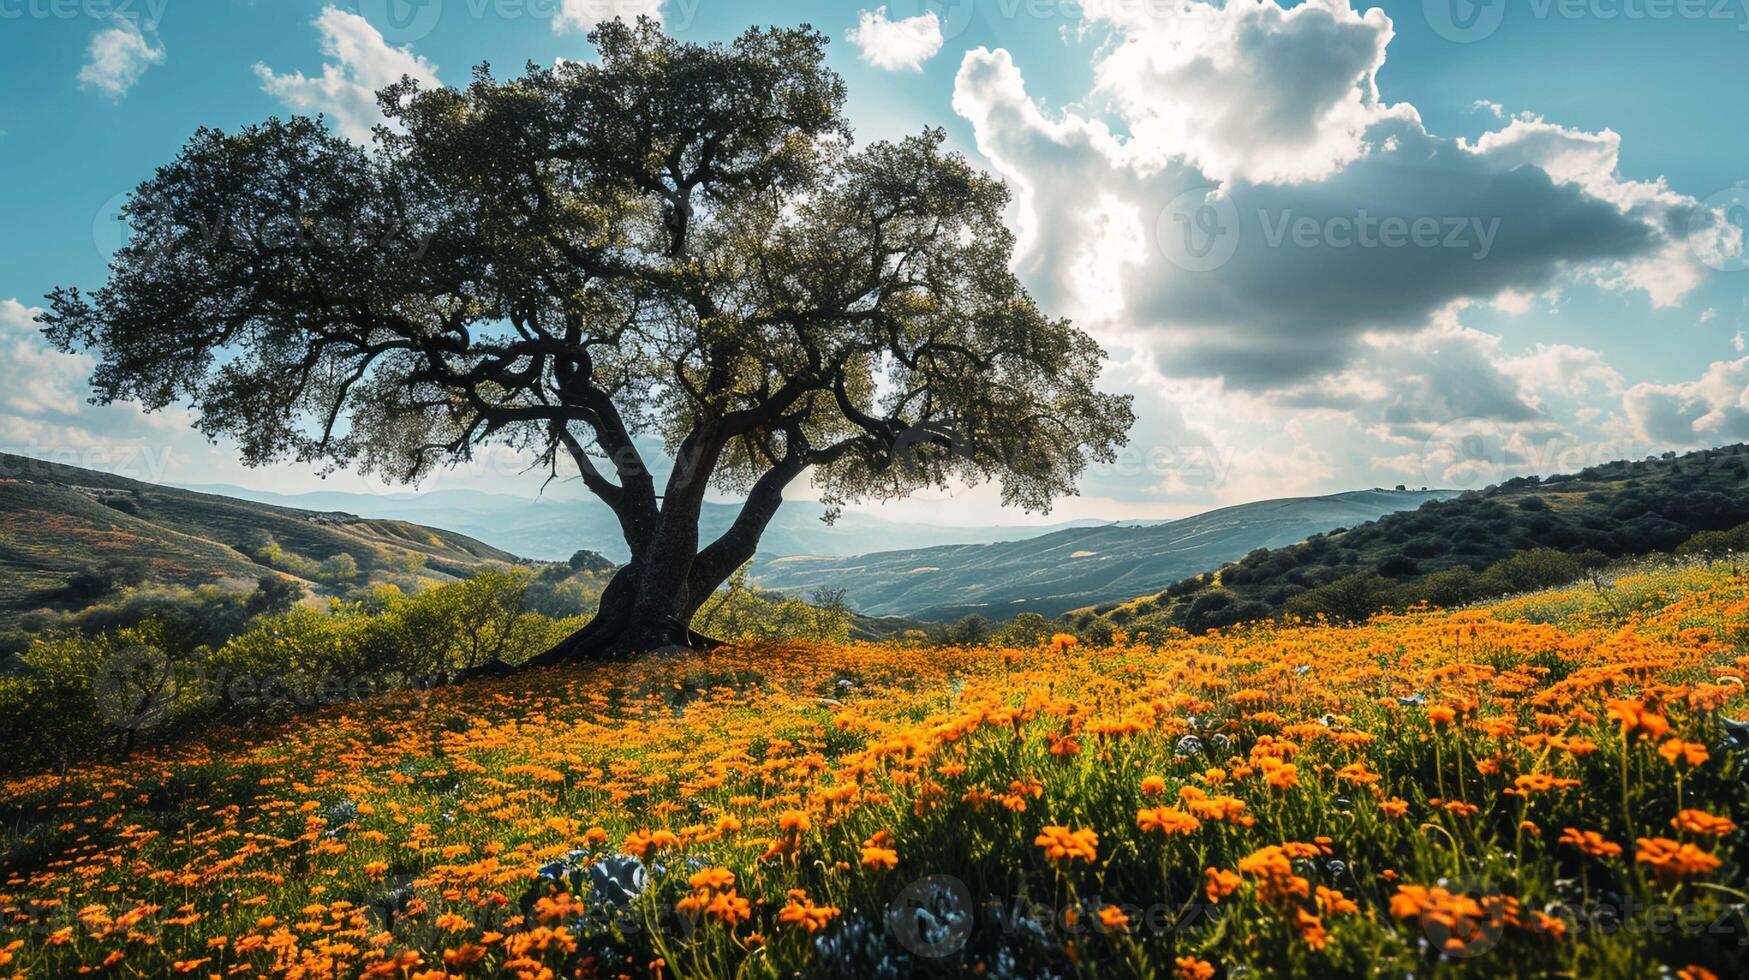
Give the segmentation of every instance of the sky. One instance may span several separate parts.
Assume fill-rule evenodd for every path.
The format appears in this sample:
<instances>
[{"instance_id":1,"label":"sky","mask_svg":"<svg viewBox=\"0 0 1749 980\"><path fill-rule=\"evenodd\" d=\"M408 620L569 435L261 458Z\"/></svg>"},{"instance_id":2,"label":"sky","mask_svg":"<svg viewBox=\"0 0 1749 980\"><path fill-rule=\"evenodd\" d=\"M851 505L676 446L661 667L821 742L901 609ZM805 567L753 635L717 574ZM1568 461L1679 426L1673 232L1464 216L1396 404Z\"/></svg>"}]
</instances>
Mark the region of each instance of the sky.
<instances>
[{"instance_id":1,"label":"sky","mask_svg":"<svg viewBox=\"0 0 1749 980\"><path fill-rule=\"evenodd\" d=\"M1749 185L1749 0L1304 0L1085 0L904 0L888 4L648 0L0 0L0 395L0 449L167 483L231 483L277 491L407 489L288 464L250 470L191 430L186 411L87 405L90 358L48 349L31 318L54 286L97 287L124 232L114 217L125 195L201 126L235 128L273 115L320 114L340 133L363 141L377 118L371 91L408 73L428 84L463 84L476 63L513 74L523 63L592 58L586 29L601 17L651 14L686 41L728 40L752 24L811 24L832 37L827 61L848 83L847 113L861 143L943 127L953 147L1012 186L1017 272L1048 312L1069 317L1106 347L1105 388L1134 394L1138 421L1118 463L1095 466L1049 516L1001 510L993 487L961 487L874 509L898 519L948 523L1175 517L1241 501L1379 486L1480 486L1513 474L1566 472L1609 459L1749 440ZM493 453L423 484L535 495L542 481L513 456Z\"/></svg>"}]
</instances>

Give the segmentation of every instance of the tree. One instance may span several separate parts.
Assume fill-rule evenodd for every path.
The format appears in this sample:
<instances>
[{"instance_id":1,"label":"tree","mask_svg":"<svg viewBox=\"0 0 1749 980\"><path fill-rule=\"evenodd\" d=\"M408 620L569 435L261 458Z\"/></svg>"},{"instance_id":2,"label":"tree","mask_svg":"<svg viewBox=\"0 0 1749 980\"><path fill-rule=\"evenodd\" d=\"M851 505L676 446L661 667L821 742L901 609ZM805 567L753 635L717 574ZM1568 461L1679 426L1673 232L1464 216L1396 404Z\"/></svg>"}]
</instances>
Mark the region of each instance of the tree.
<instances>
[{"instance_id":1,"label":"tree","mask_svg":"<svg viewBox=\"0 0 1749 980\"><path fill-rule=\"evenodd\" d=\"M467 88L425 90L408 78L378 94L389 121L365 148L331 134L318 119L274 119L231 133L203 128L122 209L133 233L96 293L57 288L40 320L54 343L98 355L93 387L99 401L132 399L153 410L186 400L204 434L235 438L247 464L292 459L379 473L410 482L494 443L533 453L553 478L564 465L615 514L632 557L607 586L598 616L541 662L707 643L688 626L699 605L749 558L789 485L807 471L832 508L852 499L887 499L956 479L999 481L1004 502L1040 509L1072 488L1088 460L1112 460L1133 417L1127 399L1095 389L1102 352L1087 334L1042 313L1009 269L1014 239L1001 220L1007 189L944 148L941 131L855 149L842 110L844 83L822 64L825 37L809 28L750 30L729 45L680 43L643 19L602 24L591 35L598 63L564 62L500 81L482 65ZM709 487L745 497L737 518L719 539L701 543L697 518Z\"/></svg>"}]
</instances>

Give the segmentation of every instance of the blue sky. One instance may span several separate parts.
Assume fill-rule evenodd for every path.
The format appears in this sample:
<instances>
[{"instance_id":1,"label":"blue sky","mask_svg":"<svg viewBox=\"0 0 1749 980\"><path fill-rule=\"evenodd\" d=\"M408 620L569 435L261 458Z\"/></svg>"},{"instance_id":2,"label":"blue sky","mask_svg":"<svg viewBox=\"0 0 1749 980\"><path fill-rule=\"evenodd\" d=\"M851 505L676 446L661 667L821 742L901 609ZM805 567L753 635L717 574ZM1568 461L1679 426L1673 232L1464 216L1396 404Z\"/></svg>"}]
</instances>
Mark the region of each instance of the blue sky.
<instances>
[{"instance_id":1,"label":"blue sky","mask_svg":"<svg viewBox=\"0 0 1749 980\"><path fill-rule=\"evenodd\" d=\"M833 37L829 59L850 87L849 115L863 142L941 125L955 145L1017 188L1018 269L1044 303L1096 333L1113 357L1106 385L1136 393L1139 421L1125 462L1098 470L1052 517L1172 516L1241 500L1401 483L1463 485L1656 450L1749 439L1749 272L1740 271L1749 143L1741 92L1749 91L1749 0L1491 0L1393 0L1375 8L1345 0L1198 2L1140 0L733 4L694 0L0 0L0 346L18 383L0 397L0 447L177 483L236 482L272 489L384 489L345 473L325 480L292 466L250 472L188 430L186 415L83 406L85 359L46 351L33 335L29 312L55 284L100 285L118 197L173 155L192 130L322 109L338 127L368 128L362 97L373 79L411 69L456 84L481 60L508 74L527 61L590 58L583 24L603 14L656 10L672 32L691 40L727 39L753 23L810 23ZM993 492L966 488L887 509L926 521L991 520ZM1173 253L1172 237L1209 215L1239 229L1217 267ZM1369 216L1433 221L1443 242L1354 244ZM507 460L439 478L438 484L532 493L538 485Z\"/></svg>"}]
</instances>

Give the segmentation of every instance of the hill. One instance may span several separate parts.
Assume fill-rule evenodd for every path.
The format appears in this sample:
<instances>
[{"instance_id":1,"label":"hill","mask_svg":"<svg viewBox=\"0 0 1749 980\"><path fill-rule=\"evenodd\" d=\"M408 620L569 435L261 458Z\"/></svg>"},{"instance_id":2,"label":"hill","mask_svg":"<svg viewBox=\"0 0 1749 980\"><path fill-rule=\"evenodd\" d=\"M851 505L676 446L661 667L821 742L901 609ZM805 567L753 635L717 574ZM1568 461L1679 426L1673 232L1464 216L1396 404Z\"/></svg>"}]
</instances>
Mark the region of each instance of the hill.
<instances>
[{"instance_id":1,"label":"hill","mask_svg":"<svg viewBox=\"0 0 1749 980\"><path fill-rule=\"evenodd\" d=\"M1194 631L1284 613L1358 619L1387 606L1402 607L1422 600L1449 607L1498 595L1570 582L1609 560L1674 550L1696 534L1732 528L1749 520L1749 446L1736 445L1684 454L1608 463L1563 476L1517 478L1338 532L1317 535L1290 546L1255 551L1215 571L1181 580L1155 595L1074 612L1067 622L1078 630L1185 628Z\"/></svg>"},{"instance_id":2,"label":"hill","mask_svg":"<svg viewBox=\"0 0 1749 980\"><path fill-rule=\"evenodd\" d=\"M697 656L582 666L376 697L129 758L0 780L0 845L7 853L0 966L27 976L126 975L594 975L603 962L627 977L1467 977L1472 976L1725 977L1749 975L1741 896L1749 884L1739 823L1749 804L1742 650L1749 580L1722 562L1625 572L1613 597L1574 588L1459 612L1422 612L1351 626L1272 624L1086 652L1063 643L1002 650L820 644L754 645ZM75 719L102 729L98 706ZM12 701L39 712L47 698Z\"/></svg>"},{"instance_id":3,"label":"hill","mask_svg":"<svg viewBox=\"0 0 1749 980\"><path fill-rule=\"evenodd\" d=\"M520 563L519 557L461 534L403 521L280 507L150 484L97 471L0 453L0 634L14 629L22 613L39 608L74 609L92 600L90 580L191 588L205 584L248 589L269 567L319 593L383 583L411 588L423 583L457 581L480 569Z\"/></svg>"},{"instance_id":4,"label":"hill","mask_svg":"<svg viewBox=\"0 0 1749 980\"><path fill-rule=\"evenodd\" d=\"M1101 600L1161 588L1189 574L1217 566L1252 551L1299 541L1314 533L1361 522L1451 496L1451 491L1395 491L1374 489L1318 497L1271 500L1224 508L1181 520L1149 525L1127 523L1070 529L1003 543L886 551L849 558L799 556L759 560L750 578L759 587L797 593L821 588L846 590L849 606L864 614L908 616L928 620L952 620L974 612L1001 619L1026 611L1051 616Z\"/></svg>"},{"instance_id":5,"label":"hill","mask_svg":"<svg viewBox=\"0 0 1749 980\"><path fill-rule=\"evenodd\" d=\"M393 517L451 529L510 552L537 560L564 560L577 550L589 550L622 562L628 554L615 517L594 499L556 494L538 498L456 489L417 493L374 494L333 491L288 495L229 485L204 485L190 489L297 509L343 511L367 517ZM829 525L820 520L826 509L813 500L786 501L761 539L760 554L772 556L809 555L848 556L881 549L1009 540L1100 523L1083 519L1043 526L997 525L978 527L909 523L848 510ZM739 511L738 503L705 502L700 519L700 537L708 539L727 529Z\"/></svg>"}]
</instances>

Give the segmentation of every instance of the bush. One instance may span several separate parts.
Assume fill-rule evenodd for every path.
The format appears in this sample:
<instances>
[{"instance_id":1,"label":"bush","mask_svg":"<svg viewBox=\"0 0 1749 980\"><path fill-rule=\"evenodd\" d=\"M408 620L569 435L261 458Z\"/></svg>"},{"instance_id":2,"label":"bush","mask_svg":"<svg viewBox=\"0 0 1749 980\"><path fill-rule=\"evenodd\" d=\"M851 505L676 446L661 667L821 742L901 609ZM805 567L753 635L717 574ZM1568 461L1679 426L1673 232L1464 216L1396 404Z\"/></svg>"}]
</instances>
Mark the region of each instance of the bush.
<instances>
[{"instance_id":1,"label":"bush","mask_svg":"<svg viewBox=\"0 0 1749 980\"><path fill-rule=\"evenodd\" d=\"M985 616L973 614L964 617L946 628L942 633L942 641L945 645L966 647L983 645L990 640L995 633L994 624Z\"/></svg>"},{"instance_id":2,"label":"bush","mask_svg":"<svg viewBox=\"0 0 1749 980\"><path fill-rule=\"evenodd\" d=\"M219 725L284 720L316 706L368 696L401 686L423 685L495 659L515 665L549 648L583 624L582 619L552 619L524 608L528 573L488 571L411 596L386 588L353 603L336 602L329 614L295 605L295 588L263 582L246 597L209 588L186 593L150 593L63 619L22 653L23 676L0 680L0 736L10 750L0 767L66 766L78 758L126 753L146 742L195 733ZM287 609L245 618L250 607ZM223 634L246 620L235 637Z\"/></svg>"},{"instance_id":3,"label":"bush","mask_svg":"<svg viewBox=\"0 0 1749 980\"><path fill-rule=\"evenodd\" d=\"M1049 621L1041 614L1028 612L1019 614L999 627L989 641L994 645L1005 647L1028 648L1040 645L1046 641L1054 634L1055 630Z\"/></svg>"},{"instance_id":4,"label":"bush","mask_svg":"<svg viewBox=\"0 0 1749 980\"><path fill-rule=\"evenodd\" d=\"M1444 538L1429 534L1422 534L1408 540L1403 547L1403 554L1413 558L1428 558L1444 554L1451 550L1452 544Z\"/></svg>"},{"instance_id":5,"label":"bush","mask_svg":"<svg viewBox=\"0 0 1749 980\"><path fill-rule=\"evenodd\" d=\"M1377 569L1379 575L1394 578L1403 578L1416 575L1420 571L1418 563L1413 559L1403 554L1389 555L1379 562Z\"/></svg>"},{"instance_id":6,"label":"bush","mask_svg":"<svg viewBox=\"0 0 1749 980\"><path fill-rule=\"evenodd\" d=\"M1567 584L1583 577L1586 572L1602 564L1601 556L1580 556L1546 548L1538 548L1518 553L1492 565L1481 576L1491 595L1533 591Z\"/></svg>"},{"instance_id":7,"label":"bush","mask_svg":"<svg viewBox=\"0 0 1749 980\"><path fill-rule=\"evenodd\" d=\"M74 572L60 591L60 596L67 601L77 603L92 602L102 599L127 586L137 584L143 580L143 572L135 566L125 565L114 567L85 567Z\"/></svg>"},{"instance_id":8,"label":"bush","mask_svg":"<svg viewBox=\"0 0 1749 980\"><path fill-rule=\"evenodd\" d=\"M1695 534L1677 548L1678 554L1716 556L1749 551L1749 522L1727 530L1719 531L1705 531Z\"/></svg>"},{"instance_id":9,"label":"bush","mask_svg":"<svg viewBox=\"0 0 1749 980\"><path fill-rule=\"evenodd\" d=\"M1371 572L1362 572L1347 576L1309 590L1288 600L1286 612L1304 618L1311 618L1321 614L1332 620L1354 622L1364 621L1379 611L1397 605L1401 591L1397 583Z\"/></svg>"},{"instance_id":10,"label":"bush","mask_svg":"<svg viewBox=\"0 0 1749 980\"><path fill-rule=\"evenodd\" d=\"M268 574L258 578L257 588L244 600L243 609L251 617L261 615L282 615L290 611L305 596L305 589L297 583L281 576Z\"/></svg>"},{"instance_id":11,"label":"bush","mask_svg":"<svg viewBox=\"0 0 1749 980\"><path fill-rule=\"evenodd\" d=\"M733 573L722 589L695 614L691 628L706 635L729 641L764 641L803 639L830 642L848 641L853 618L841 590L820 590L813 593L814 604L782 594L755 589L748 583L745 566Z\"/></svg>"}]
</instances>

